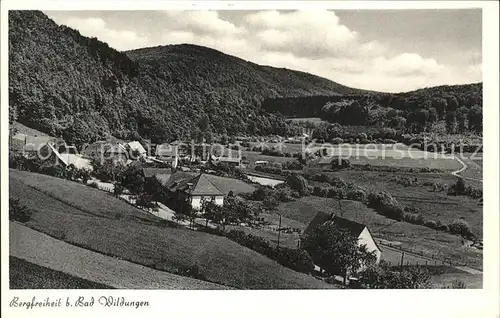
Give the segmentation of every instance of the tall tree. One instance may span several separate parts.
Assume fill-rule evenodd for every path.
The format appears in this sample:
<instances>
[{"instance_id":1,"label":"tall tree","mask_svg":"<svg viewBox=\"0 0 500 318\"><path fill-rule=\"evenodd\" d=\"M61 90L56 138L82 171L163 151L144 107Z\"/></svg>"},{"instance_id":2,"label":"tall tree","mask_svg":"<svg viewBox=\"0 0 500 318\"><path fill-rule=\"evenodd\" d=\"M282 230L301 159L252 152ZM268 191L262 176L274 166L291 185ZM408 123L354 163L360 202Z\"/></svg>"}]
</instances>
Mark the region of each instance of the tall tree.
<instances>
[{"instance_id":1,"label":"tall tree","mask_svg":"<svg viewBox=\"0 0 500 318\"><path fill-rule=\"evenodd\" d=\"M358 246L358 238L352 235L350 231L339 228L331 222L327 222L315 229L312 233L308 235L304 241L304 248L311 256L316 264L330 274L341 274L345 277L356 272L361 268L374 263L376 259L374 252L368 252L365 246Z\"/></svg>"}]
</instances>

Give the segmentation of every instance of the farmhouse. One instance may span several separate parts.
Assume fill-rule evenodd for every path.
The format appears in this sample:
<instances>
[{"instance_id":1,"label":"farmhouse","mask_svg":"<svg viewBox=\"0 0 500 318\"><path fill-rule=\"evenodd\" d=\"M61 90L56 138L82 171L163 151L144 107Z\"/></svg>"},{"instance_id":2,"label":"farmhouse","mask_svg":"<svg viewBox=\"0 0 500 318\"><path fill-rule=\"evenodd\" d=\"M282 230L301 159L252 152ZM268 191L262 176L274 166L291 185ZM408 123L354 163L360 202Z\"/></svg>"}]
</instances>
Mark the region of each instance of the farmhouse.
<instances>
[{"instance_id":1,"label":"farmhouse","mask_svg":"<svg viewBox=\"0 0 500 318\"><path fill-rule=\"evenodd\" d=\"M204 174L199 174L194 176L189 173L177 172L172 174L166 184L167 189L171 194L171 198L178 201L188 201L193 209L200 209L204 199L213 200L218 205L222 206L224 203L224 193Z\"/></svg>"},{"instance_id":2,"label":"farmhouse","mask_svg":"<svg viewBox=\"0 0 500 318\"><path fill-rule=\"evenodd\" d=\"M350 220L340 217L339 217L334 214L330 214L322 212L318 212L312 220L304 232L305 236L311 233L318 227L328 222L333 225L338 227L342 229L348 230L352 235L358 238L358 246L365 245L369 252L375 251L376 263L380 263L381 254L381 250L373 238L371 234L366 225Z\"/></svg>"},{"instance_id":3,"label":"farmhouse","mask_svg":"<svg viewBox=\"0 0 500 318\"><path fill-rule=\"evenodd\" d=\"M120 162L125 164L127 161L128 157L128 153L125 147L121 144L118 144L114 145L110 148L106 150L104 154L105 158L110 159L112 159L114 163Z\"/></svg>"},{"instance_id":4,"label":"farmhouse","mask_svg":"<svg viewBox=\"0 0 500 318\"><path fill-rule=\"evenodd\" d=\"M40 148L40 158L44 161L44 165L62 166L62 167L66 168L71 165L79 169L85 169L91 171L93 170L90 160L83 158L79 155L70 153L60 153L50 142Z\"/></svg>"},{"instance_id":5,"label":"farmhouse","mask_svg":"<svg viewBox=\"0 0 500 318\"><path fill-rule=\"evenodd\" d=\"M130 150L130 154L134 156L132 157L135 157L134 153L135 153L139 156L136 157L141 157L146 155L147 152L140 142L136 141L132 141L127 143L126 148ZM134 158L132 159L136 159L138 158Z\"/></svg>"},{"instance_id":6,"label":"farmhouse","mask_svg":"<svg viewBox=\"0 0 500 318\"><path fill-rule=\"evenodd\" d=\"M49 136L31 136L27 135L25 139L24 151L28 154L35 154L41 150L45 145L49 144L54 145L56 142L56 138Z\"/></svg>"}]
</instances>

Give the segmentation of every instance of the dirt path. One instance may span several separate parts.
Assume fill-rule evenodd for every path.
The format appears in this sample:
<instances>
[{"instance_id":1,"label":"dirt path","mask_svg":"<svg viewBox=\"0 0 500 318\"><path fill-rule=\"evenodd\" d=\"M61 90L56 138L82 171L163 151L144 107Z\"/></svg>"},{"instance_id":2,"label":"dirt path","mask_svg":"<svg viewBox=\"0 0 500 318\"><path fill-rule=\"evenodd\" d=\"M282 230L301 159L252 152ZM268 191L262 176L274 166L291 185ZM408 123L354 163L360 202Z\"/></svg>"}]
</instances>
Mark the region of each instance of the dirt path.
<instances>
[{"instance_id":1,"label":"dirt path","mask_svg":"<svg viewBox=\"0 0 500 318\"><path fill-rule=\"evenodd\" d=\"M10 255L44 267L63 272L70 275L116 288L123 289L228 289L228 287L160 271L129 262L90 251L61 241L17 223L10 221L9 236L9 251Z\"/></svg>"},{"instance_id":2,"label":"dirt path","mask_svg":"<svg viewBox=\"0 0 500 318\"><path fill-rule=\"evenodd\" d=\"M481 179L467 177L460 174L470 168L463 160L456 156L454 156L454 159L458 161L462 166L460 169L452 172L453 175L459 177L469 180L470 180L483 183L482 182L484 181ZM467 160L469 161L475 166L474 169L481 169L480 166L475 163L471 160Z\"/></svg>"}]
</instances>

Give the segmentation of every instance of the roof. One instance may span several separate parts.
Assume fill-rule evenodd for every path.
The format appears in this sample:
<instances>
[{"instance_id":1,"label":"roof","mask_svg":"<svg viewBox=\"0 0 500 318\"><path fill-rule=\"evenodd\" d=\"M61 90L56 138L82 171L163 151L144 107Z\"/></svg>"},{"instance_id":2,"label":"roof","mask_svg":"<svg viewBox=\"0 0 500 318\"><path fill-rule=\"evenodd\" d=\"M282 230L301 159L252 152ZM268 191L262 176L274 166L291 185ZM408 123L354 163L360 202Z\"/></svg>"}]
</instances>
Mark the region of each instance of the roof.
<instances>
[{"instance_id":1,"label":"roof","mask_svg":"<svg viewBox=\"0 0 500 318\"><path fill-rule=\"evenodd\" d=\"M26 139L27 135L22 133L17 133L13 135L12 134L12 139L21 140L24 142Z\"/></svg>"},{"instance_id":2,"label":"roof","mask_svg":"<svg viewBox=\"0 0 500 318\"><path fill-rule=\"evenodd\" d=\"M311 222L310 222L308 226L304 232L306 234L310 234L315 229L320 226L328 222L342 229L347 230L354 236L357 237L362 233L366 226L366 225L350 220L336 216L334 213L329 214L324 212L318 212Z\"/></svg>"},{"instance_id":3,"label":"roof","mask_svg":"<svg viewBox=\"0 0 500 318\"><path fill-rule=\"evenodd\" d=\"M217 159L221 162L232 162L239 163L241 160L241 158L222 157L220 157Z\"/></svg>"},{"instance_id":4,"label":"roof","mask_svg":"<svg viewBox=\"0 0 500 318\"><path fill-rule=\"evenodd\" d=\"M73 154L69 154L63 153L65 154L59 154L59 158L64 162L66 166L73 165L77 168L82 169L92 170L93 168L91 164L90 160L82 158L81 156Z\"/></svg>"},{"instance_id":5,"label":"roof","mask_svg":"<svg viewBox=\"0 0 500 318\"><path fill-rule=\"evenodd\" d=\"M144 148L140 142L136 141L131 141L133 142L129 142L128 145L132 151L137 151L141 154L145 154L146 152L145 148Z\"/></svg>"},{"instance_id":6,"label":"roof","mask_svg":"<svg viewBox=\"0 0 500 318\"><path fill-rule=\"evenodd\" d=\"M165 185L172 191L182 191L190 194L191 195L225 195L217 186L213 184L205 174L201 174L193 176L193 173L177 172L172 174L168 181Z\"/></svg>"},{"instance_id":7,"label":"roof","mask_svg":"<svg viewBox=\"0 0 500 318\"><path fill-rule=\"evenodd\" d=\"M127 151L124 146L120 144L115 144L117 145L114 145L106 151L106 153L121 154L127 154Z\"/></svg>"},{"instance_id":8,"label":"roof","mask_svg":"<svg viewBox=\"0 0 500 318\"><path fill-rule=\"evenodd\" d=\"M27 135L25 141L25 148L23 148L27 151L37 151L44 145L55 140L55 138L50 136L31 136Z\"/></svg>"},{"instance_id":9,"label":"roof","mask_svg":"<svg viewBox=\"0 0 500 318\"><path fill-rule=\"evenodd\" d=\"M304 231L304 234L309 234L313 232L316 228L322 225L333 217L333 213L329 214L324 212L318 212L312 220Z\"/></svg>"}]
</instances>

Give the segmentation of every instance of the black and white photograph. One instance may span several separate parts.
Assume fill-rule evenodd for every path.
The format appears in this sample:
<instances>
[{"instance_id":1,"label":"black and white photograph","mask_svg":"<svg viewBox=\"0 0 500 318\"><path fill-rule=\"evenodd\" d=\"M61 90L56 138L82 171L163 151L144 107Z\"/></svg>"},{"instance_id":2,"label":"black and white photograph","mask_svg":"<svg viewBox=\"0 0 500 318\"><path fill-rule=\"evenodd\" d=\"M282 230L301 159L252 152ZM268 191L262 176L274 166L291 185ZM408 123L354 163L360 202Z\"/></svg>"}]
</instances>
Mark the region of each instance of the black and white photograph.
<instances>
[{"instance_id":1,"label":"black and white photograph","mask_svg":"<svg viewBox=\"0 0 500 318\"><path fill-rule=\"evenodd\" d=\"M130 10L116 2L114 9L1 9L8 38L2 37L2 54L8 53L8 69L2 68L3 97L2 124L2 203L8 206L8 221L2 204L2 220L8 241L8 260L2 255L2 265L7 265L9 292L35 290L233 290L484 289L486 214L499 211L485 208L487 199L486 178L498 186L498 176L486 164L486 108L498 108L498 103L483 102L483 71L489 67L483 62L484 8L370 9L217 9L201 8ZM142 303L122 297L74 298L72 306L142 307ZM64 306L64 301L16 297L8 298L10 309ZM488 149L488 156L498 156L498 148Z\"/></svg>"}]
</instances>

